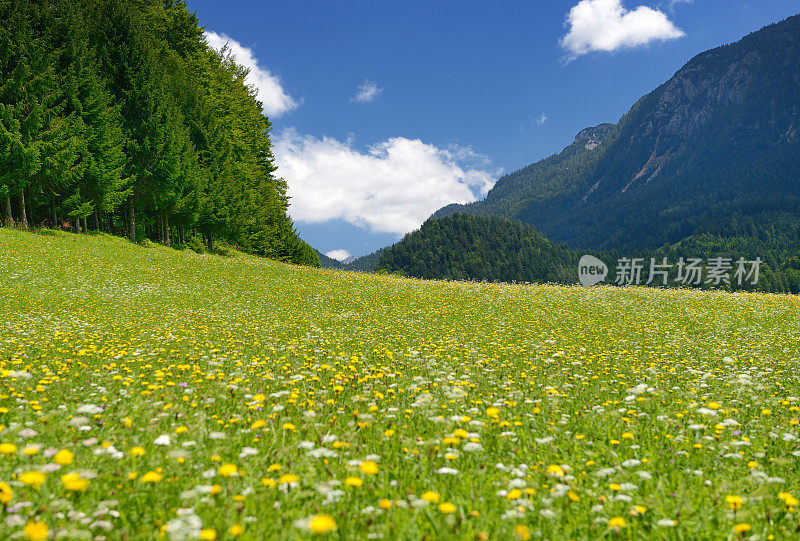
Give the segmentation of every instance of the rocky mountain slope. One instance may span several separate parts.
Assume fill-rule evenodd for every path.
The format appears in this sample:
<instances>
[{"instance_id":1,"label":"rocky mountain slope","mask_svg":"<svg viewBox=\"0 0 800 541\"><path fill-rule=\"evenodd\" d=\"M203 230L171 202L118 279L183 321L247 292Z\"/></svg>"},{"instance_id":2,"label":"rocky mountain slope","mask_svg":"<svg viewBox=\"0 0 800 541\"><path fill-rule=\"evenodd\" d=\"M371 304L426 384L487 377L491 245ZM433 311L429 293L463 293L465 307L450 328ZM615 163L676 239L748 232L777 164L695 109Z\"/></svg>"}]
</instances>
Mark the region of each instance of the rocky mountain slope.
<instances>
[{"instance_id":1,"label":"rocky mountain slope","mask_svg":"<svg viewBox=\"0 0 800 541\"><path fill-rule=\"evenodd\" d=\"M795 16L754 33L733 44L707 51L692 59L668 81L638 101L617 125L605 124L582 131L565 151L501 178L485 200L467 205L449 205L434 214L440 218L457 212L515 218L534 225L550 239L581 248L606 249L644 249L676 243L694 234L725 233L724 224L731 224L730 234L742 235L742 224L770 224L773 217L800 217L800 16Z\"/></svg>"}]
</instances>

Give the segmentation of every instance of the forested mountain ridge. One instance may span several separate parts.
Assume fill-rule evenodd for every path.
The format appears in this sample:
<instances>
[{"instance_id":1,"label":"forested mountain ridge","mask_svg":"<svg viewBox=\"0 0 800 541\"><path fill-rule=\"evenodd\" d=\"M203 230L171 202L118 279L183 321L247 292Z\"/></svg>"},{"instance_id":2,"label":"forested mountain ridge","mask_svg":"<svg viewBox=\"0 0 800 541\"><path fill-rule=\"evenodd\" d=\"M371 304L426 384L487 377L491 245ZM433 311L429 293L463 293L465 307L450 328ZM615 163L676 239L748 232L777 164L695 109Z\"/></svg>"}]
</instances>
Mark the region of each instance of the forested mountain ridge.
<instances>
[{"instance_id":1,"label":"forested mountain ridge","mask_svg":"<svg viewBox=\"0 0 800 541\"><path fill-rule=\"evenodd\" d=\"M602 124L595 127L585 129L577 134L573 143L557 154L500 178L484 200L467 204L452 204L442 208L432 216L437 218L448 216L455 213L468 213L478 215L492 215L514 217L527 208L531 201L548 200L580 188L583 184L583 180L591 171L616 134L616 126L612 124Z\"/></svg>"},{"instance_id":2,"label":"forested mountain ridge","mask_svg":"<svg viewBox=\"0 0 800 541\"><path fill-rule=\"evenodd\" d=\"M212 250L216 241L224 241L244 251L276 259L314 265L320 264L312 249L299 238L289 217L285 182L276 175L269 135L271 124L263 114L255 90L245 84L246 71L225 51L217 52L207 46L201 26L182 0L0 0L0 212L6 225L64 227L77 232L93 229L124 235L134 241L147 238L169 245L205 244Z\"/></svg>"},{"instance_id":3,"label":"forested mountain ridge","mask_svg":"<svg viewBox=\"0 0 800 541\"><path fill-rule=\"evenodd\" d=\"M713 288L731 290L754 290L779 293L800 293L800 223L786 215L771 215L768 223L731 221L718 224L718 229L708 229L687 238L679 243L658 248L620 252L616 250L575 250L565 244L552 243L529 224L498 217L456 213L442 218L431 217L418 230L408 234L393 246L383 249L375 270L419 278L480 281L578 283L578 262L584 254L593 255L608 264L607 284L621 283L617 265L622 258L638 258L642 265L641 286L650 282L650 261L670 263L667 283L655 280L655 286ZM740 258L750 261L760 260L757 282L739 283L734 279L724 282L709 281L709 262L715 258L728 258L733 273L734 263ZM699 258L704 279L690 284L683 282L676 262ZM738 236L724 237L717 230L730 227Z\"/></svg>"},{"instance_id":4,"label":"forested mountain ridge","mask_svg":"<svg viewBox=\"0 0 800 541\"><path fill-rule=\"evenodd\" d=\"M573 283L577 281L578 254L564 245L556 245L545 238L530 225L491 216L477 216L458 213L445 217L428 219L420 229L405 236L402 241L384 250L377 265L377 269L419 278L442 278L458 280L544 282Z\"/></svg>"},{"instance_id":5,"label":"forested mountain ridge","mask_svg":"<svg viewBox=\"0 0 800 541\"><path fill-rule=\"evenodd\" d=\"M732 219L740 223L770 223L770 216L788 213L800 220L800 51L800 16L795 16L754 33L733 44L710 50L695 57L668 81L636 103L614 128L610 126L582 151L578 139L563 152L500 179L485 200L468 205L450 205L435 213L435 218L458 212L504 216L535 225L547 238L583 249L649 249L679 242Z\"/></svg>"},{"instance_id":6,"label":"forested mountain ridge","mask_svg":"<svg viewBox=\"0 0 800 541\"><path fill-rule=\"evenodd\" d=\"M315 252L319 259L321 267L325 268L336 269L342 269L346 266L343 263L335 259L329 257L323 253L315 249Z\"/></svg>"}]
</instances>

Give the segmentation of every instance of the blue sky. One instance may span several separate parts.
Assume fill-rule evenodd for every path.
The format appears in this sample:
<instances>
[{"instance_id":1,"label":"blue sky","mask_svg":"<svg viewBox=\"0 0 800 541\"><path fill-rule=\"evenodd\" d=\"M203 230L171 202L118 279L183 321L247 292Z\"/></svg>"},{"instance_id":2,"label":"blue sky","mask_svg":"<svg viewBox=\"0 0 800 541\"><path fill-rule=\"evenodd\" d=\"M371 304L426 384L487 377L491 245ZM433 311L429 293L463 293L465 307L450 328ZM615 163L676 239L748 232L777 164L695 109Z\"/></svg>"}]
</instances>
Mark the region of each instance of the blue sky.
<instances>
[{"instance_id":1,"label":"blue sky","mask_svg":"<svg viewBox=\"0 0 800 541\"><path fill-rule=\"evenodd\" d=\"M278 173L287 180L292 200L290 211L303 238L325 253L363 255L397 240L445 203L480 199L502 172L510 172L563 149L583 127L617 121L636 100L662 83L697 53L738 39L768 24L800 12L797 0L539 0L494 2L454 1L311 1L273 2L189 0L214 47L228 42L240 63L250 66L266 112L271 119Z\"/></svg>"}]
</instances>

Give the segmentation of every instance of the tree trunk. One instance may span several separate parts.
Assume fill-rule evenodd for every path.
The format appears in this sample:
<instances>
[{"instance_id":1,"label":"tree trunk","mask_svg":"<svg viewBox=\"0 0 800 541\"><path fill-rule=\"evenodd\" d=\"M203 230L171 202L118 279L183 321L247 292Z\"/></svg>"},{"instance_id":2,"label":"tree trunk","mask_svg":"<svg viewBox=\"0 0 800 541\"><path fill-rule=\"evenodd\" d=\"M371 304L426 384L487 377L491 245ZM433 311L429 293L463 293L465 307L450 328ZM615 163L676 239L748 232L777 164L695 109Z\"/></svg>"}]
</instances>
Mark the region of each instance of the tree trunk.
<instances>
[{"instance_id":1,"label":"tree trunk","mask_svg":"<svg viewBox=\"0 0 800 541\"><path fill-rule=\"evenodd\" d=\"M94 222L95 229L96 231L100 231L100 222L99 213L95 207L94 214Z\"/></svg>"},{"instance_id":2,"label":"tree trunk","mask_svg":"<svg viewBox=\"0 0 800 541\"><path fill-rule=\"evenodd\" d=\"M88 222L86 217L83 217L82 220L82 229L84 233L88 232Z\"/></svg>"},{"instance_id":3,"label":"tree trunk","mask_svg":"<svg viewBox=\"0 0 800 541\"><path fill-rule=\"evenodd\" d=\"M128 233L128 237L131 242L136 242L136 235L135 212L133 198L131 197L128 201L128 215L129 213L128 224L129 229Z\"/></svg>"},{"instance_id":4,"label":"tree trunk","mask_svg":"<svg viewBox=\"0 0 800 541\"><path fill-rule=\"evenodd\" d=\"M52 223L51 225L53 229L55 229L59 227L58 222L58 217L57 219L55 200L54 196L51 195L50 199L51 207L51 217Z\"/></svg>"},{"instance_id":5,"label":"tree trunk","mask_svg":"<svg viewBox=\"0 0 800 541\"><path fill-rule=\"evenodd\" d=\"M5 211L6 215L6 224L9 228L13 227L14 223L11 204L11 200L10 195L6 195L6 207Z\"/></svg>"},{"instance_id":6,"label":"tree trunk","mask_svg":"<svg viewBox=\"0 0 800 541\"><path fill-rule=\"evenodd\" d=\"M163 215L164 223L165 239L165 243L167 246L171 246L171 232L169 222L169 216L165 211Z\"/></svg>"},{"instance_id":7,"label":"tree trunk","mask_svg":"<svg viewBox=\"0 0 800 541\"><path fill-rule=\"evenodd\" d=\"M74 221L74 233L76 234L80 234L81 232L80 219L78 218L77 217Z\"/></svg>"},{"instance_id":8,"label":"tree trunk","mask_svg":"<svg viewBox=\"0 0 800 541\"><path fill-rule=\"evenodd\" d=\"M25 206L25 202L24 189L22 189L19 194L19 198L20 212L22 226L25 230L29 230L29 226L27 218L27 214Z\"/></svg>"}]
</instances>

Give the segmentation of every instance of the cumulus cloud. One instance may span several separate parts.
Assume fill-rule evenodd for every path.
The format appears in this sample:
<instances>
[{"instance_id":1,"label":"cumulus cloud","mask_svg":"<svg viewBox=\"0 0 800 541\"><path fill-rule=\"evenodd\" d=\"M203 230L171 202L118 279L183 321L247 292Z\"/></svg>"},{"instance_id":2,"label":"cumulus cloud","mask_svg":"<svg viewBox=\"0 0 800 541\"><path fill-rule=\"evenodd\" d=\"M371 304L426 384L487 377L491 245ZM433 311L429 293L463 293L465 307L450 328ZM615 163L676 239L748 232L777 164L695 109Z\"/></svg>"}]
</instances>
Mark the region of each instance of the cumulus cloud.
<instances>
[{"instance_id":1,"label":"cumulus cloud","mask_svg":"<svg viewBox=\"0 0 800 541\"><path fill-rule=\"evenodd\" d=\"M572 8L567 16L566 24L569 28L568 33L561 39L561 44L569 53L572 59L594 51L612 51L622 48L629 48L646 45L652 42L679 38L685 35L663 12L644 6L640 6L632 10L626 10L622 4L622 0L582 0Z\"/></svg>"},{"instance_id":2,"label":"cumulus cloud","mask_svg":"<svg viewBox=\"0 0 800 541\"><path fill-rule=\"evenodd\" d=\"M229 51L235 58L236 63L249 69L249 73L245 80L247 84L255 87L258 91L258 98L262 103L262 109L265 115L272 117L277 117L298 107L299 103L284 90L278 77L274 75L266 68L261 66L252 49L243 45L225 34L219 34L209 31L205 31L205 38L210 47L218 51L222 49L227 45Z\"/></svg>"},{"instance_id":3,"label":"cumulus cloud","mask_svg":"<svg viewBox=\"0 0 800 541\"><path fill-rule=\"evenodd\" d=\"M351 102L364 103L372 102L381 94L383 90L375 81L366 80L358 86L356 95L350 100Z\"/></svg>"},{"instance_id":4,"label":"cumulus cloud","mask_svg":"<svg viewBox=\"0 0 800 541\"><path fill-rule=\"evenodd\" d=\"M351 255L349 251L342 249L333 250L325 253L326 256L339 261L343 261Z\"/></svg>"},{"instance_id":5,"label":"cumulus cloud","mask_svg":"<svg viewBox=\"0 0 800 541\"><path fill-rule=\"evenodd\" d=\"M416 139L392 138L377 144L363 152L355 148L351 141L344 142L328 137L319 138L300 135L294 130L287 130L277 137L273 149L279 174L288 182L290 201L290 213L293 219L301 222L318 223L339 219L375 232L401 235L419 227L434 211L450 203L469 203L486 194L493 185L497 174L487 170L489 159L467 148L455 146L442 149Z\"/></svg>"}]
</instances>

